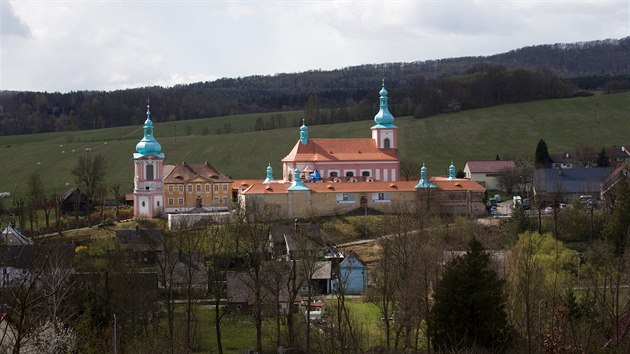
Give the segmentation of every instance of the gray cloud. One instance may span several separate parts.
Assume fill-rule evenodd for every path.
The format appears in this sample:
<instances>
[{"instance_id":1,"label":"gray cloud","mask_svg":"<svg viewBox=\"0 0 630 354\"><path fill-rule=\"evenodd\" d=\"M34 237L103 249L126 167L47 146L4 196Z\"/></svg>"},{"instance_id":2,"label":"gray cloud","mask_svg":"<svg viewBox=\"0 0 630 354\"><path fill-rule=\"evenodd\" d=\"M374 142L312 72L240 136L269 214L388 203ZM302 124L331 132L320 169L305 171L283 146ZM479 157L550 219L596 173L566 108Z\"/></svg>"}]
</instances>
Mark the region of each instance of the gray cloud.
<instances>
[{"instance_id":1,"label":"gray cloud","mask_svg":"<svg viewBox=\"0 0 630 354\"><path fill-rule=\"evenodd\" d=\"M28 26L17 16L15 14L11 5L8 1L0 1L0 34L3 36L8 36L10 35L22 37L31 37L31 32Z\"/></svg>"}]
</instances>

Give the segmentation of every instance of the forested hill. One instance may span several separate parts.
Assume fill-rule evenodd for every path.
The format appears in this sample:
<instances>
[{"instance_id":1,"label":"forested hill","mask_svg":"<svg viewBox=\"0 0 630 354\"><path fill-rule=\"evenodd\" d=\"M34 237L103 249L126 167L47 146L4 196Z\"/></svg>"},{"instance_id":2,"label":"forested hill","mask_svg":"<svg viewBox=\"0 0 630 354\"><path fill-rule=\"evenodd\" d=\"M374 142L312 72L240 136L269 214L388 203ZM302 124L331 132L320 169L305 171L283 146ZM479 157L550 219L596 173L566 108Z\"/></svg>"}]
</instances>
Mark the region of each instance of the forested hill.
<instances>
[{"instance_id":1,"label":"forested hill","mask_svg":"<svg viewBox=\"0 0 630 354\"><path fill-rule=\"evenodd\" d=\"M212 82L201 82L167 88L151 87L106 92L84 91L65 93L15 92L0 92L0 134L4 135L100 128L138 124L145 120L145 105L148 97L151 101L153 116L157 121L170 121L249 113L305 109L305 115L310 124L330 123L371 118L378 103L377 95L381 78L385 77L390 95L390 107L395 115L413 115L417 117L500 104L551 98L570 97L580 90L603 89L609 91L627 90L629 84L628 71L630 67L630 36L622 39L527 47L487 57L464 57L408 63L393 63L356 66L335 70L220 79Z\"/></svg>"}]
</instances>

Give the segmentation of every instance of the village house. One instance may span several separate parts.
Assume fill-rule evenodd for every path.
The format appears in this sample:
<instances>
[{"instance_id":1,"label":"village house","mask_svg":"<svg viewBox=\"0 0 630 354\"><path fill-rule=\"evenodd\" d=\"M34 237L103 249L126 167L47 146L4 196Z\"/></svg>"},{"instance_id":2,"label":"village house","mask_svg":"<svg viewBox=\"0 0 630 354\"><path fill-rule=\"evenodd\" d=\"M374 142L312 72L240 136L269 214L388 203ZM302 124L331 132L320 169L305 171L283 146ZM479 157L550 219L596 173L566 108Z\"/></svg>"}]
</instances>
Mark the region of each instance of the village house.
<instances>
[{"instance_id":1,"label":"village house","mask_svg":"<svg viewBox=\"0 0 630 354\"><path fill-rule=\"evenodd\" d=\"M512 160L472 160L466 162L463 172L465 173L465 178L469 179L478 183L490 190L496 190L500 189L497 177L504 173L508 169L515 169L517 164Z\"/></svg>"}]
</instances>

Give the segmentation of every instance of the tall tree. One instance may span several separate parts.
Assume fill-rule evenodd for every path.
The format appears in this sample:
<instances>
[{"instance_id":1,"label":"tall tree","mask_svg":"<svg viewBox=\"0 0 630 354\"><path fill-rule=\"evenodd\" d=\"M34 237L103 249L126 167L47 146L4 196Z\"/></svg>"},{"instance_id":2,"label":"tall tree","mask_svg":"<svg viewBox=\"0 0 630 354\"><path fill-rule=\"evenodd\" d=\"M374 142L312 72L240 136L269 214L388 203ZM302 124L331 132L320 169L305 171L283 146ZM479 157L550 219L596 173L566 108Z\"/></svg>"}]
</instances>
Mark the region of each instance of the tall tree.
<instances>
[{"instance_id":1,"label":"tall tree","mask_svg":"<svg viewBox=\"0 0 630 354\"><path fill-rule=\"evenodd\" d=\"M597 162L596 162L598 167L609 167L610 165L610 160L606 150L603 146L601 150L598 154L597 157Z\"/></svg>"},{"instance_id":2,"label":"tall tree","mask_svg":"<svg viewBox=\"0 0 630 354\"><path fill-rule=\"evenodd\" d=\"M536 148L535 157L535 168L548 168L551 166L552 160L549 154L547 145L544 139L541 138L538 143Z\"/></svg>"},{"instance_id":3,"label":"tall tree","mask_svg":"<svg viewBox=\"0 0 630 354\"><path fill-rule=\"evenodd\" d=\"M490 256L485 252L481 243L474 236L469 243L468 250L466 254L453 260L447 265L442 278L436 289L434 306L431 311L431 318L429 331L435 348L444 351L454 351L481 347L497 352L505 351L509 347L512 334L512 330L508 324L505 310L506 298L504 291L504 282L492 268Z\"/></svg>"},{"instance_id":4,"label":"tall tree","mask_svg":"<svg viewBox=\"0 0 630 354\"><path fill-rule=\"evenodd\" d=\"M87 154L80 157L70 173L76 178L77 183L87 198L88 225L90 225L90 221L89 214L93 206L93 202L96 198L99 190L103 184L106 168L106 164L104 156L101 154L90 155L92 154Z\"/></svg>"}]
</instances>

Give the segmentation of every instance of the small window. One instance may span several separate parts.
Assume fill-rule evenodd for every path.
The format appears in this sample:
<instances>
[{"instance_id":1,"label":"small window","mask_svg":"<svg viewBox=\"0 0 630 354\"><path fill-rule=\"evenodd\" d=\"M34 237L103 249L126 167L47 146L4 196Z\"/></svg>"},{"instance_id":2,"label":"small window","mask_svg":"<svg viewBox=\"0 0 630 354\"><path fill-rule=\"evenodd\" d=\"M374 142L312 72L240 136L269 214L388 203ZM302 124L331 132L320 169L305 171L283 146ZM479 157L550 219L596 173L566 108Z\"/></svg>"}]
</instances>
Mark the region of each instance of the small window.
<instances>
[{"instance_id":1,"label":"small window","mask_svg":"<svg viewBox=\"0 0 630 354\"><path fill-rule=\"evenodd\" d=\"M156 207L160 207L160 201L157 201L156 205L158 206Z\"/></svg>"},{"instance_id":2,"label":"small window","mask_svg":"<svg viewBox=\"0 0 630 354\"><path fill-rule=\"evenodd\" d=\"M362 177L369 177L370 175L370 171L363 171L362 173Z\"/></svg>"},{"instance_id":3,"label":"small window","mask_svg":"<svg viewBox=\"0 0 630 354\"><path fill-rule=\"evenodd\" d=\"M146 206L146 203L143 201L142 200L141 206L144 207Z\"/></svg>"},{"instance_id":4,"label":"small window","mask_svg":"<svg viewBox=\"0 0 630 354\"><path fill-rule=\"evenodd\" d=\"M330 173L330 177L333 178L338 177L338 172L334 171L333 171L331 172Z\"/></svg>"},{"instance_id":5,"label":"small window","mask_svg":"<svg viewBox=\"0 0 630 354\"><path fill-rule=\"evenodd\" d=\"M168 185L168 192L171 192L172 193L174 189L173 186L174 185Z\"/></svg>"},{"instance_id":6,"label":"small window","mask_svg":"<svg viewBox=\"0 0 630 354\"><path fill-rule=\"evenodd\" d=\"M197 193L201 192L201 186L200 184L196 184L196 191Z\"/></svg>"},{"instance_id":7,"label":"small window","mask_svg":"<svg viewBox=\"0 0 630 354\"><path fill-rule=\"evenodd\" d=\"M213 186L214 191L215 193L219 191L219 185L215 183Z\"/></svg>"},{"instance_id":8,"label":"small window","mask_svg":"<svg viewBox=\"0 0 630 354\"><path fill-rule=\"evenodd\" d=\"M218 197L214 197L213 200L214 204L219 204L220 202L220 198Z\"/></svg>"},{"instance_id":9,"label":"small window","mask_svg":"<svg viewBox=\"0 0 630 354\"><path fill-rule=\"evenodd\" d=\"M179 185L179 192L182 193L184 192L184 185Z\"/></svg>"},{"instance_id":10,"label":"small window","mask_svg":"<svg viewBox=\"0 0 630 354\"><path fill-rule=\"evenodd\" d=\"M193 189L193 188L192 184L189 184L187 190L188 188L188 193L192 193Z\"/></svg>"},{"instance_id":11,"label":"small window","mask_svg":"<svg viewBox=\"0 0 630 354\"><path fill-rule=\"evenodd\" d=\"M210 192L210 184L205 184L205 192L208 193Z\"/></svg>"},{"instance_id":12,"label":"small window","mask_svg":"<svg viewBox=\"0 0 630 354\"><path fill-rule=\"evenodd\" d=\"M228 184L223 184L222 186L223 192L227 193L228 191Z\"/></svg>"},{"instance_id":13,"label":"small window","mask_svg":"<svg viewBox=\"0 0 630 354\"><path fill-rule=\"evenodd\" d=\"M385 138L383 142L384 148L390 148L391 142L390 144L390 140L389 138Z\"/></svg>"},{"instance_id":14,"label":"small window","mask_svg":"<svg viewBox=\"0 0 630 354\"><path fill-rule=\"evenodd\" d=\"M228 198L229 197L225 196L222 198L223 204L227 204L228 200Z\"/></svg>"},{"instance_id":15,"label":"small window","mask_svg":"<svg viewBox=\"0 0 630 354\"><path fill-rule=\"evenodd\" d=\"M153 165L150 164L146 166L146 179L149 180L154 180L154 172Z\"/></svg>"},{"instance_id":16,"label":"small window","mask_svg":"<svg viewBox=\"0 0 630 354\"><path fill-rule=\"evenodd\" d=\"M347 177L354 177L354 172L352 171L347 171L345 175Z\"/></svg>"},{"instance_id":17,"label":"small window","mask_svg":"<svg viewBox=\"0 0 630 354\"><path fill-rule=\"evenodd\" d=\"M183 206L184 204L184 198L179 198L178 201L178 205Z\"/></svg>"},{"instance_id":18,"label":"small window","mask_svg":"<svg viewBox=\"0 0 630 354\"><path fill-rule=\"evenodd\" d=\"M168 200L168 204L169 206L173 206L174 204L174 198L169 198Z\"/></svg>"}]
</instances>

